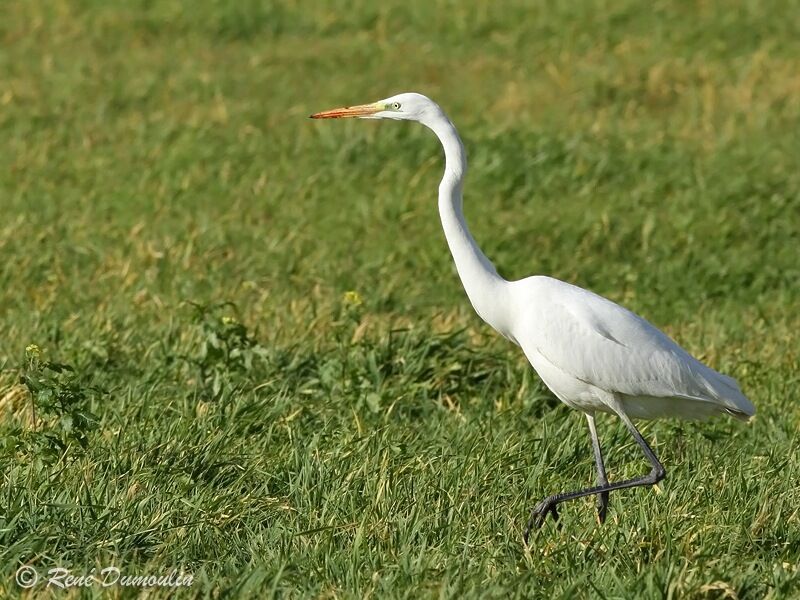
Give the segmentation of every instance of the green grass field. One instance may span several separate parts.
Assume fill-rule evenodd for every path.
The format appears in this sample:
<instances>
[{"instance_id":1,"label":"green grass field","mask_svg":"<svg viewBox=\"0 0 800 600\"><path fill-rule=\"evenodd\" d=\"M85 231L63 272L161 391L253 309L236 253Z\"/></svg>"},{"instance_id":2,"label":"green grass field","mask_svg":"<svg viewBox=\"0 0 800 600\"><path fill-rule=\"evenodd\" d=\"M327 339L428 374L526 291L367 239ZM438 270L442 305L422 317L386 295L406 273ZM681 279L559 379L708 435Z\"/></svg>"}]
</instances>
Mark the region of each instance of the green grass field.
<instances>
[{"instance_id":1,"label":"green grass field","mask_svg":"<svg viewBox=\"0 0 800 600\"><path fill-rule=\"evenodd\" d=\"M112 565L131 575L191 573L195 582L180 597L465 598L791 598L800 596L800 314L800 4L794 0L757 2L497 2L473 6L456 1L84 0L0 1L0 473L0 597L139 597L135 588L22 589L14 581L19 566L70 568L75 576ZM401 91L421 91L439 101L459 127L471 159L464 208L476 239L508 279L546 273L594 290L642 314L706 363L737 378L760 412L751 423L658 421L641 425L669 473L657 488L612 493L608 522L598 526L591 497L563 506L560 531L548 522L526 551L520 539L530 508L547 494L591 485L595 475L586 420L550 395L519 351L475 317L458 280L438 222L436 190L442 167L439 145L424 128L404 123L309 122L308 113L340 105L373 101ZM648 466L618 420L601 416L598 424L612 480L645 472ZM166 588L152 590L148 598L173 597Z\"/></svg>"}]
</instances>

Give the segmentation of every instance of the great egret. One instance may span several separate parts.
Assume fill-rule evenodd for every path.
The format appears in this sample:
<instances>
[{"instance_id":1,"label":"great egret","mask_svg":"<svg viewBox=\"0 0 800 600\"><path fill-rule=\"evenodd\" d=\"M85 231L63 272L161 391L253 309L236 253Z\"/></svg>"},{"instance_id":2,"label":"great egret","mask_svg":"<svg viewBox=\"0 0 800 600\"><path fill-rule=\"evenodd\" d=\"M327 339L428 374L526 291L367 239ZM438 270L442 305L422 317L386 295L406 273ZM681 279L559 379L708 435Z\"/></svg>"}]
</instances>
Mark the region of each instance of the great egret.
<instances>
[{"instance_id":1,"label":"great egret","mask_svg":"<svg viewBox=\"0 0 800 600\"><path fill-rule=\"evenodd\" d=\"M439 186L438 204L443 229L465 291L479 316L502 335L518 345L548 388L565 404L586 414L597 469L598 485L573 492L560 493L545 498L532 511L524 535L526 545L532 526L540 527L549 513L558 520L557 506L560 502L597 494L599 522L605 521L609 491L655 484L665 477L665 469L631 420L637 418L677 417L698 420L721 412L746 421L756 410L743 394L735 380L702 364L646 320L609 300L573 285L545 276L534 276L516 281L504 280L480 249L468 229L462 210L462 189L467 166L465 150L454 126L437 103L418 93L404 93L370 104L340 108L310 115L315 119L345 118L384 119L418 121L434 132L444 148L445 172ZM623 422L653 468L643 477L608 483L595 424L596 411L616 414Z\"/></svg>"}]
</instances>

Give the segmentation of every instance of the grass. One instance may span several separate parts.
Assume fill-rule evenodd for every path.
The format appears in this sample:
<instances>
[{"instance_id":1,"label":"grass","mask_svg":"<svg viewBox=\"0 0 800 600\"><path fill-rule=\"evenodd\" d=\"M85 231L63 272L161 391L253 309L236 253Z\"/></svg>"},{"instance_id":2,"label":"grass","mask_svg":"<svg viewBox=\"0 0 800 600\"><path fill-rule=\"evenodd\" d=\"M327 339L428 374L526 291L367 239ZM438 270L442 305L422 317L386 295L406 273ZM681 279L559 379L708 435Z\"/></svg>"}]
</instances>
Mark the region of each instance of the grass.
<instances>
[{"instance_id":1,"label":"grass","mask_svg":"<svg viewBox=\"0 0 800 600\"><path fill-rule=\"evenodd\" d=\"M162 574L178 567L195 578L182 597L311 597L782 598L800 595L800 488L798 374L800 267L800 23L797 2L521 2L468 5L449 1L349 2L35 0L3 3L0 24L0 316L0 473L0 595L65 596L59 590L22 592L13 579L19 565L71 568L76 575L114 564L130 575ZM519 541L529 509L544 495L592 483L593 463L585 420L553 399L519 353L474 317L458 280L436 219L435 192L441 168L440 149L427 131L404 123L310 123L309 112L409 90L428 93L447 109L463 134L472 161L465 208L476 238L508 278L543 272L592 289L641 313L710 365L737 377L760 411L752 424L653 422L642 429L669 471L659 488L612 493L609 522L597 526L591 498L562 509L563 530L545 526L527 552ZM619 422L605 417L598 422L612 480L647 468ZM115 587L116 597L138 597L138 590ZM173 590L156 589L148 598L171 597ZM102 597L97 585L75 595Z\"/></svg>"}]
</instances>

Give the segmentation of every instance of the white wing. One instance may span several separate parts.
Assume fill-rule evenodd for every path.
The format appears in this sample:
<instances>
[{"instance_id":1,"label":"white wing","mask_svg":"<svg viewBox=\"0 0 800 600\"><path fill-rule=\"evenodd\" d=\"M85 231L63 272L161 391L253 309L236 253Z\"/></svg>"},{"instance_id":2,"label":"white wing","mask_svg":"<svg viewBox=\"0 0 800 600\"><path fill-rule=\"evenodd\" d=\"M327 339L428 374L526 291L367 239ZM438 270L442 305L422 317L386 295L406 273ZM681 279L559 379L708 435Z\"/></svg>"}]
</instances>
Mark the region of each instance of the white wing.
<instances>
[{"instance_id":1,"label":"white wing","mask_svg":"<svg viewBox=\"0 0 800 600\"><path fill-rule=\"evenodd\" d=\"M582 381L609 392L643 398L678 398L716 403L740 416L753 415L756 409L742 393L735 380L717 372L698 361L662 332L642 318L615 303L583 289L548 277L533 277L515 283L518 308L524 315L526 340L519 340L522 346L533 344L538 352L559 369Z\"/></svg>"}]
</instances>

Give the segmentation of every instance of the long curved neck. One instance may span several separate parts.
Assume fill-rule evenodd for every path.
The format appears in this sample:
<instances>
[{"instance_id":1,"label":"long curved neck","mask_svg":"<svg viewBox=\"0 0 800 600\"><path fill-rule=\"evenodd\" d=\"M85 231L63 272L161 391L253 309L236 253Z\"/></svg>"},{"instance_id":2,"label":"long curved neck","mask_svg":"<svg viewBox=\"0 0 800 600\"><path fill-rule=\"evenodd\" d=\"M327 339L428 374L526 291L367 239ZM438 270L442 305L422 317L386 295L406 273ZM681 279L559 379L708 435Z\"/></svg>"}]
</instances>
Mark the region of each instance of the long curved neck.
<instances>
[{"instance_id":1,"label":"long curved neck","mask_svg":"<svg viewBox=\"0 0 800 600\"><path fill-rule=\"evenodd\" d=\"M463 200L462 191L467 166L466 153L461 140L453 124L443 114L425 124L436 134L443 147L445 155L445 171L439 186L439 211L446 239L462 283L469 298L479 316L497 330L505 334L507 329L503 317L508 313L503 310L506 300L506 289L508 282L499 276L495 267L480 249L470 232L464 218L462 207Z\"/></svg>"}]
</instances>

